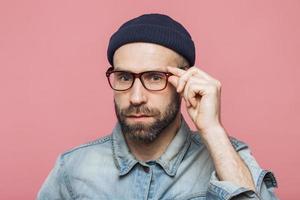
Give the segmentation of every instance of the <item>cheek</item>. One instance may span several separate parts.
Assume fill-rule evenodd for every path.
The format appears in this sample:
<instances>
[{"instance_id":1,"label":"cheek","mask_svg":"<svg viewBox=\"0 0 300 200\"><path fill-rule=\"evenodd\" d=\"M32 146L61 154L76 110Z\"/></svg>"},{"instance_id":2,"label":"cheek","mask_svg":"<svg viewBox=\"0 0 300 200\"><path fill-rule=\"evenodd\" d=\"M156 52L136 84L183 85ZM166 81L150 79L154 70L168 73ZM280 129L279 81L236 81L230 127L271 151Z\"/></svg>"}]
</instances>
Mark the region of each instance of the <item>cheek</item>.
<instances>
[{"instance_id":1,"label":"cheek","mask_svg":"<svg viewBox=\"0 0 300 200\"><path fill-rule=\"evenodd\" d=\"M118 107L123 108L128 107L129 103L129 99L127 94L125 93L115 92L114 95L114 100L118 106Z\"/></svg>"},{"instance_id":2,"label":"cheek","mask_svg":"<svg viewBox=\"0 0 300 200\"><path fill-rule=\"evenodd\" d=\"M165 90L158 92L150 96L149 97L148 102L151 107L153 107L157 108L161 110L165 109L171 102L173 100L174 92L177 92L174 90L173 92L172 88L168 88L168 86Z\"/></svg>"}]
</instances>

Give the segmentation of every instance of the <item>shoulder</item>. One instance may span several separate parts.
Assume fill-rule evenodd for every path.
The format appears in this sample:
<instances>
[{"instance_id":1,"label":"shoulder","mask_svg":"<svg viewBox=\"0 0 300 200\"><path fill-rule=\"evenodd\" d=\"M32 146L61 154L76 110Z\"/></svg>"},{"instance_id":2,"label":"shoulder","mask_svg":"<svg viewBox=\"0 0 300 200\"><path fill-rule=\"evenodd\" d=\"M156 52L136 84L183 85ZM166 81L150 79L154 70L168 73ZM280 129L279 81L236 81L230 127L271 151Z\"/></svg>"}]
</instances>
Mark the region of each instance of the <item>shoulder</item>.
<instances>
[{"instance_id":1,"label":"shoulder","mask_svg":"<svg viewBox=\"0 0 300 200\"><path fill-rule=\"evenodd\" d=\"M83 159L84 157L97 156L104 156L108 154L111 154L111 142L112 138L111 134L99 138L95 140L87 142L87 143L74 147L64 152L60 155L61 160L66 161L70 161L76 159Z\"/></svg>"}]
</instances>

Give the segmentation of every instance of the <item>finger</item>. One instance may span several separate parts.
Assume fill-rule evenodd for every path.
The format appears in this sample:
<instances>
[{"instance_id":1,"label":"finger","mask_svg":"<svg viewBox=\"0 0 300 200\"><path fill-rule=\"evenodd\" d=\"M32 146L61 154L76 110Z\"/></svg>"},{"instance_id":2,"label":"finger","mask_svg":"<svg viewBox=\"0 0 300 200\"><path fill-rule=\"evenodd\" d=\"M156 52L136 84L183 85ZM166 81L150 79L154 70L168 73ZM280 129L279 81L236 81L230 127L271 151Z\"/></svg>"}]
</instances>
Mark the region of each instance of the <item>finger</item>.
<instances>
[{"instance_id":1,"label":"finger","mask_svg":"<svg viewBox=\"0 0 300 200\"><path fill-rule=\"evenodd\" d=\"M182 69L176 68L178 67L167 66L167 71L172 73L177 76L179 76L183 75L186 71ZM206 78L207 79L212 80L210 79L214 79L213 77L206 72L195 66L193 66L188 69L189 70L194 69L198 69L196 70L200 73L198 74Z\"/></svg>"},{"instance_id":2,"label":"finger","mask_svg":"<svg viewBox=\"0 0 300 200\"><path fill-rule=\"evenodd\" d=\"M179 81L179 77L178 77L174 75L173 75L168 78L168 82L169 82L176 88L177 88L178 82Z\"/></svg>"},{"instance_id":3,"label":"finger","mask_svg":"<svg viewBox=\"0 0 300 200\"><path fill-rule=\"evenodd\" d=\"M192 79L189 79L185 85L183 92L183 95L186 100L191 104L190 100L189 102L188 93L190 92L189 88L190 90L190 86L195 80L191 78Z\"/></svg>"},{"instance_id":4,"label":"finger","mask_svg":"<svg viewBox=\"0 0 300 200\"><path fill-rule=\"evenodd\" d=\"M168 82L170 82L175 88L176 90L177 87L179 78L176 76L171 76L170 78L169 76ZM190 108L190 103L185 100L188 108L189 106ZM182 98L183 96L183 94L181 93L179 93Z\"/></svg>"},{"instance_id":5,"label":"finger","mask_svg":"<svg viewBox=\"0 0 300 200\"><path fill-rule=\"evenodd\" d=\"M192 67L187 70L184 70L176 67L168 66L167 67L167 71L172 73L174 75L180 77L186 73L186 72L191 71L196 71L195 75L196 75L203 78L208 79L210 79L208 73L206 76L205 72L204 72L200 70L195 66Z\"/></svg>"},{"instance_id":6,"label":"finger","mask_svg":"<svg viewBox=\"0 0 300 200\"><path fill-rule=\"evenodd\" d=\"M183 75L186 71L182 69L176 68L178 67L167 66L167 71L172 73L174 75L179 77Z\"/></svg>"},{"instance_id":7,"label":"finger","mask_svg":"<svg viewBox=\"0 0 300 200\"><path fill-rule=\"evenodd\" d=\"M186 104L188 108L192 106L193 106L188 98L188 97L187 93L188 95L189 85L186 85L185 90L184 88L183 96L185 100Z\"/></svg>"},{"instance_id":8,"label":"finger","mask_svg":"<svg viewBox=\"0 0 300 200\"><path fill-rule=\"evenodd\" d=\"M186 105L188 108L192 106L188 99L184 94L185 93L181 93L181 95L185 101L186 103Z\"/></svg>"},{"instance_id":9,"label":"finger","mask_svg":"<svg viewBox=\"0 0 300 200\"><path fill-rule=\"evenodd\" d=\"M182 75L179 79L177 87L177 92L182 92L184 89L185 85L189 79L195 75L196 73L197 75L197 71L194 69L186 71L186 73ZM198 78L202 79L199 77L198 77Z\"/></svg>"},{"instance_id":10,"label":"finger","mask_svg":"<svg viewBox=\"0 0 300 200\"><path fill-rule=\"evenodd\" d=\"M182 80L180 80L182 76L184 76L185 75L187 71L174 67L167 66L167 71L172 73L174 75L170 77L169 76L169 80L173 86L175 86L176 89L177 87L177 91L179 94L183 90L185 83L188 78L189 77L184 77L184 79Z\"/></svg>"},{"instance_id":11,"label":"finger","mask_svg":"<svg viewBox=\"0 0 300 200\"><path fill-rule=\"evenodd\" d=\"M194 67L190 68L190 69L186 71L186 73L182 75L179 79L178 86L177 85L177 90L178 92L182 92L184 89L186 83L190 78L194 78L195 77L199 79L200 80L208 80L200 74L198 68Z\"/></svg>"},{"instance_id":12,"label":"finger","mask_svg":"<svg viewBox=\"0 0 300 200\"><path fill-rule=\"evenodd\" d=\"M205 85L207 85L207 81L202 79L203 80L196 79L192 79L188 81L185 87L184 94L184 96L194 108L195 107L197 106L197 96L200 95L200 91L204 89Z\"/></svg>"},{"instance_id":13,"label":"finger","mask_svg":"<svg viewBox=\"0 0 300 200\"><path fill-rule=\"evenodd\" d=\"M207 80L215 80L214 77L213 77L209 74L201 69L195 66L192 67L188 70L196 70L197 72L197 76L201 77Z\"/></svg>"},{"instance_id":14,"label":"finger","mask_svg":"<svg viewBox=\"0 0 300 200\"><path fill-rule=\"evenodd\" d=\"M177 87L179 78L176 76L171 76L170 78L169 76L168 82L170 82L176 89ZM186 100L185 101L187 105L187 107L190 107L191 106L189 102ZM182 98L183 96L183 94L181 93L179 93Z\"/></svg>"},{"instance_id":15,"label":"finger","mask_svg":"<svg viewBox=\"0 0 300 200\"><path fill-rule=\"evenodd\" d=\"M214 80L214 78L204 71L198 68L196 68L198 72L198 74L208 80Z\"/></svg>"},{"instance_id":16,"label":"finger","mask_svg":"<svg viewBox=\"0 0 300 200\"><path fill-rule=\"evenodd\" d=\"M197 88L201 87L202 84L203 86L204 81L198 80L192 77L186 84L184 90L184 95L185 99L187 99L192 106L195 107L196 107L197 103L196 100L196 96L197 94L194 88L194 86L199 87Z\"/></svg>"},{"instance_id":17,"label":"finger","mask_svg":"<svg viewBox=\"0 0 300 200\"><path fill-rule=\"evenodd\" d=\"M198 101L199 103L199 98L203 97L202 96L201 93L202 93L201 91L205 90L205 84L192 83L188 85L188 91L186 95L186 97L194 108L198 107L197 106Z\"/></svg>"}]
</instances>

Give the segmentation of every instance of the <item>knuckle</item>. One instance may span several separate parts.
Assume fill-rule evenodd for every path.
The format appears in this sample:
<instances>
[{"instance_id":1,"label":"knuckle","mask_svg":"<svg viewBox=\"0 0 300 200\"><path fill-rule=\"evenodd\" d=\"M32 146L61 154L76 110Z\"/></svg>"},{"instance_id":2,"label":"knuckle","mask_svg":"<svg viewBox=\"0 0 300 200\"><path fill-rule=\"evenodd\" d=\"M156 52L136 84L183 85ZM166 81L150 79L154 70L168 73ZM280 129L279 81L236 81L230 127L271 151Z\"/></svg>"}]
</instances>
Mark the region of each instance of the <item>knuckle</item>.
<instances>
[{"instance_id":1,"label":"knuckle","mask_svg":"<svg viewBox=\"0 0 300 200\"><path fill-rule=\"evenodd\" d=\"M197 72L198 72L198 67L197 69L194 65L194 67L190 68L190 71L194 73Z\"/></svg>"},{"instance_id":2,"label":"knuckle","mask_svg":"<svg viewBox=\"0 0 300 200\"><path fill-rule=\"evenodd\" d=\"M187 76L182 76L181 79L182 82L186 82L189 78L189 76L185 75Z\"/></svg>"},{"instance_id":3,"label":"knuckle","mask_svg":"<svg viewBox=\"0 0 300 200\"><path fill-rule=\"evenodd\" d=\"M215 83L218 88L221 88L222 84L221 83L219 80L216 80Z\"/></svg>"}]
</instances>

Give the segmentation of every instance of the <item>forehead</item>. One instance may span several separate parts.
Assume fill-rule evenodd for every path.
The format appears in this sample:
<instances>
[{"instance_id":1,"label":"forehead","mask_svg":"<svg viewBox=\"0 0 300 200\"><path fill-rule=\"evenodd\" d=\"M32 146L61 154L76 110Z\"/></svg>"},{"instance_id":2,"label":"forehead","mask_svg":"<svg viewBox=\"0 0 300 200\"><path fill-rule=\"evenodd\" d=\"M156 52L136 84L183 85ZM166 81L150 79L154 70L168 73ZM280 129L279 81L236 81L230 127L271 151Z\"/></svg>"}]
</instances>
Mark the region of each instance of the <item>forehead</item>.
<instances>
[{"instance_id":1,"label":"forehead","mask_svg":"<svg viewBox=\"0 0 300 200\"><path fill-rule=\"evenodd\" d=\"M149 43L136 42L132 43L126 44L117 49L114 55L113 61L114 63L114 68L117 70L126 70L138 73L144 71L156 70L159 71L166 71L166 66L178 66L179 64L180 55L174 51L170 49L160 45Z\"/></svg>"}]
</instances>

